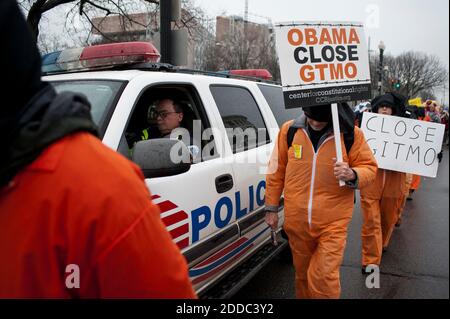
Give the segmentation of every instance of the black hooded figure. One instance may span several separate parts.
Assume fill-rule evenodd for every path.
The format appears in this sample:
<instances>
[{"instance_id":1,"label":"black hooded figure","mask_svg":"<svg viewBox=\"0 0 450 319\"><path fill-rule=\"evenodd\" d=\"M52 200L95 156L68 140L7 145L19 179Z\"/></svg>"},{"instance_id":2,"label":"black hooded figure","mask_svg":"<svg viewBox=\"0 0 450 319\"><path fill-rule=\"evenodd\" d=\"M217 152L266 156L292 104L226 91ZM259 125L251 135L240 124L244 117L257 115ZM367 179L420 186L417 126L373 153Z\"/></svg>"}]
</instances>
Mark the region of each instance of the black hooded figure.
<instances>
[{"instance_id":1,"label":"black hooded figure","mask_svg":"<svg viewBox=\"0 0 450 319\"><path fill-rule=\"evenodd\" d=\"M294 135L297 129L305 127L306 115L310 118L319 122L328 122L328 124L321 132L315 132L312 130L308 130L308 132L312 141L316 140L320 140L321 137L331 132L333 128L331 104L302 108L305 115L295 120L288 132L288 145L290 146ZM347 103L338 103L339 124L341 133L344 135L344 141L347 153L349 152L354 141L355 114L351 108ZM311 135L319 135L318 139Z\"/></svg>"},{"instance_id":2,"label":"black hooded figure","mask_svg":"<svg viewBox=\"0 0 450 319\"><path fill-rule=\"evenodd\" d=\"M23 168L35 160L44 149L56 141L70 134L81 131L86 131L97 135L97 129L91 118L90 111L90 104L84 96L70 93L56 94L50 84L41 81L41 58L24 18L15 0L0 0L0 42L2 46L0 53L0 61L1 69L6 76L6 80L0 86L2 102L0 109L0 188L4 186Z\"/></svg>"},{"instance_id":3,"label":"black hooded figure","mask_svg":"<svg viewBox=\"0 0 450 319\"><path fill-rule=\"evenodd\" d=\"M372 107L372 113L378 113L378 109L382 106L386 106L391 107L393 116L406 117L410 117L406 113L406 98L402 95L395 92L389 92L385 94L377 97L373 99L371 103Z\"/></svg>"}]
</instances>

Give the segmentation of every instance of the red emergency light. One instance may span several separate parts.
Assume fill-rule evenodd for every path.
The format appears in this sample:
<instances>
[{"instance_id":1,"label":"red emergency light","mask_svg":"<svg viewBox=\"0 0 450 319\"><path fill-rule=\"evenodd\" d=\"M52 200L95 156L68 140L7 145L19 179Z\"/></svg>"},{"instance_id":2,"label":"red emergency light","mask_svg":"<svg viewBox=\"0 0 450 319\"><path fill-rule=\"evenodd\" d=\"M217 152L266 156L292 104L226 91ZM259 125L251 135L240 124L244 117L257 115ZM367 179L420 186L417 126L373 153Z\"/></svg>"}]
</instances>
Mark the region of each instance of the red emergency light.
<instances>
[{"instance_id":1,"label":"red emergency light","mask_svg":"<svg viewBox=\"0 0 450 319\"><path fill-rule=\"evenodd\" d=\"M113 66L148 62L153 63L159 63L160 55L156 48L149 42L126 42L124 43L116 43L90 46L82 48L70 49L65 50L48 54L42 57L42 62L43 72L54 72L84 70L99 68L105 68Z\"/></svg>"},{"instance_id":2,"label":"red emergency light","mask_svg":"<svg viewBox=\"0 0 450 319\"><path fill-rule=\"evenodd\" d=\"M150 42L128 42L126 43L117 43L100 45L85 47L80 56L80 62L87 67L93 67L103 65L125 64L143 62L150 62L155 63L159 61L160 55L156 48Z\"/></svg>"},{"instance_id":3,"label":"red emergency light","mask_svg":"<svg viewBox=\"0 0 450 319\"><path fill-rule=\"evenodd\" d=\"M266 80L270 80L273 78L271 74L268 70L264 69L246 69L244 70L231 70L230 69L229 74L234 75L251 77L260 78Z\"/></svg>"}]
</instances>

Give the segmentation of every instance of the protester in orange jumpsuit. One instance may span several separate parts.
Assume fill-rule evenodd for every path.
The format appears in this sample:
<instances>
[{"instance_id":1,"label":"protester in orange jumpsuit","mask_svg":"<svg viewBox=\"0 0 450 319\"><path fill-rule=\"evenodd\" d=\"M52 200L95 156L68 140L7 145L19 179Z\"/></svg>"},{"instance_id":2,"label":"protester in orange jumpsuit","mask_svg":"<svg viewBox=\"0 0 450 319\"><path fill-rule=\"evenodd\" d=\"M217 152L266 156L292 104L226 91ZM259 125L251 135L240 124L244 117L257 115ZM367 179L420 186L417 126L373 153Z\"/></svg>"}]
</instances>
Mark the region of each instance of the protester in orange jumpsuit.
<instances>
[{"instance_id":1,"label":"protester in orange jumpsuit","mask_svg":"<svg viewBox=\"0 0 450 319\"><path fill-rule=\"evenodd\" d=\"M421 182L421 176L413 174L412 178L412 182L411 182L409 195L411 195L408 198L410 200L412 200L412 198L411 196L413 193L419 189Z\"/></svg>"},{"instance_id":2,"label":"protester in orange jumpsuit","mask_svg":"<svg viewBox=\"0 0 450 319\"><path fill-rule=\"evenodd\" d=\"M392 233L400 215L404 193L404 188L406 184L406 174L382 169L378 169L375 181L372 183L361 188L361 207L363 216L362 237L362 269L364 274L367 265L381 265L382 250L388 246ZM402 115L402 107L403 99L397 95L389 93L375 98L372 102L373 112L385 115Z\"/></svg>"},{"instance_id":3,"label":"protester in orange jumpsuit","mask_svg":"<svg viewBox=\"0 0 450 319\"><path fill-rule=\"evenodd\" d=\"M266 180L267 184L265 201L266 207L266 221L274 230L277 226L280 197L284 190L284 210L285 218L284 229L288 235L296 273L296 294L298 298L339 298L341 289L339 273L346 243L347 228L351 219L354 205L354 189L359 186L365 186L373 181L377 168L376 161L359 128L355 128L353 112L342 112L351 109L346 105L340 105L341 114L352 114L351 118L341 119L343 162L338 164L335 160L336 155L330 105L304 108L305 115L296 120L284 123L278 136L277 145L272 155ZM291 125L295 130L292 146L288 148L287 136ZM349 136L355 139L348 154L344 143ZM338 180L346 181L347 186L340 187Z\"/></svg>"},{"instance_id":4,"label":"protester in orange jumpsuit","mask_svg":"<svg viewBox=\"0 0 450 319\"><path fill-rule=\"evenodd\" d=\"M152 203L139 168L101 143L96 136L96 128L91 118L89 102L82 96L70 93L56 95L52 87L40 80L40 57L15 0L2 0L0 4L0 63L2 71L12 78L3 83L0 89L3 101L0 107L0 250L0 298L196 298L190 281L186 262L161 221L158 208Z\"/></svg>"},{"instance_id":5,"label":"protester in orange jumpsuit","mask_svg":"<svg viewBox=\"0 0 450 319\"><path fill-rule=\"evenodd\" d=\"M409 197L408 195L407 200L412 200L413 198L412 197L413 193L419 189L421 182L421 176L413 174L409 192ZM420 120L425 121L430 123L431 119L427 114L426 109L428 107L427 104L432 101L428 101L422 105L424 106L417 109L417 119Z\"/></svg>"},{"instance_id":6,"label":"protester in orange jumpsuit","mask_svg":"<svg viewBox=\"0 0 450 319\"><path fill-rule=\"evenodd\" d=\"M411 185L413 178L413 174L406 174L404 188L403 186L403 191L402 195L399 199L399 206L400 208L398 212L399 214L395 226L399 228L402 222L402 218L406 204L407 199L409 195Z\"/></svg>"}]
</instances>

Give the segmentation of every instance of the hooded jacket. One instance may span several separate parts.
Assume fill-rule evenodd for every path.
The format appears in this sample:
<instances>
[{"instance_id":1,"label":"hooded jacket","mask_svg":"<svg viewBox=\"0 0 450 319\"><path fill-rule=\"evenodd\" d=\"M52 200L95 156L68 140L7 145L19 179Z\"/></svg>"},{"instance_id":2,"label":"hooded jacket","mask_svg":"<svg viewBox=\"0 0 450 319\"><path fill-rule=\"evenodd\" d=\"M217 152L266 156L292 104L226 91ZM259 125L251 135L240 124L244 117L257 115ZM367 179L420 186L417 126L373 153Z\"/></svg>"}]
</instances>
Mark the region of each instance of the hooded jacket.
<instances>
[{"instance_id":1,"label":"hooded jacket","mask_svg":"<svg viewBox=\"0 0 450 319\"><path fill-rule=\"evenodd\" d=\"M41 59L36 46L33 41L22 15L14 0L0 1L0 39L2 46L0 53L0 66L10 80L4 81L0 88L3 102L0 108L0 147L2 151L0 157L0 188L5 185L23 168L35 160L44 149L59 139L76 132L85 131L95 135L97 129L91 118L89 104L85 97L70 93L66 93L58 96L49 84L41 81Z\"/></svg>"},{"instance_id":2,"label":"hooded jacket","mask_svg":"<svg viewBox=\"0 0 450 319\"><path fill-rule=\"evenodd\" d=\"M388 106L392 108L392 115L402 117L410 117L406 113L406 105L405 105L407 98L402 95L395 92L390 92L383 95L377 97L373 99L371 103L372 105L372 113L378 113L378 109L382 106Z\"/></svg>"},{"instance_id":3,"label":"hooded jacket","mask_svg":"<svg viewBox=\"0 0 450 319\"><path fill-rule=\"evenodd\" d=\"M307 221L311 224L320 225L326 225L339 220L350 220L353 210L354 190L348 187L340 187L333 171L334 164L332 159L336 156L334 139L331 132L323 137L319 144L317 152L315 152L307 133L306 122L306 116L295 121L291 121L284 124L279 134L276 147L272 155L269 166L270 172L266 177L266 209L270 211L278 211L280 198L284 190L285 219L292 218L299 221ZM354 143L349 153L347 153L342 135L342 147L343 159L357 174L359 187L363 187L374 180L377 169L376 161L370 148L367 144L361 130L354 127ZM292 146L288 149L287 138L287 132L294 123L298 127Z\"/></svg>"},{"instance_id":4,"label":"hooded jacket","mask_svg":"<svg viewBox=\"0 0 450 319\"><path fill-rule=\"evenodd\" d=\"M144 182L143 175L138 167L104 145L95 136L96 128L91 118L89 102L82 96L70 93L56 95L51 86L41 82L39 56L16 2L12 0L1 0L0 5L0 37L2 41L1 55L10 59L0 61L12 80L5 84L2 96L7 102L0 105L0 138L2 151L0 158L0 298L196 298L189 278L187 263L162 223L158 209L150 200L151 196Z\"/></svg>"}]
</instances>

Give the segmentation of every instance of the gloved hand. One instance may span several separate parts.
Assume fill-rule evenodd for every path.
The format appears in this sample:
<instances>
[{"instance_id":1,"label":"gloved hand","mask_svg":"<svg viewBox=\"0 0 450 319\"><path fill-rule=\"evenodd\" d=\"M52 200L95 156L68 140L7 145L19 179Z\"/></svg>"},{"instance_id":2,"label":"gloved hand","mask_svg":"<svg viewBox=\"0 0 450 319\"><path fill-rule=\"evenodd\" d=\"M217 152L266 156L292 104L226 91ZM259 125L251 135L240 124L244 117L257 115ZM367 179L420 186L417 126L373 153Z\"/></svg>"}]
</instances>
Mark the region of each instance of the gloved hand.
<instances>
[{"instance_id":1,"label":"gloved hand","mask_svg":"<svg viewBox=\"0 0 450 319\"><path fill-rule=\"evenodd\" d=\"M136 142L140 141L140 139L139 135L133 132L125 132L125 137L127 141L130 148L132 148Z\"/></svg>"}]
</instances>

